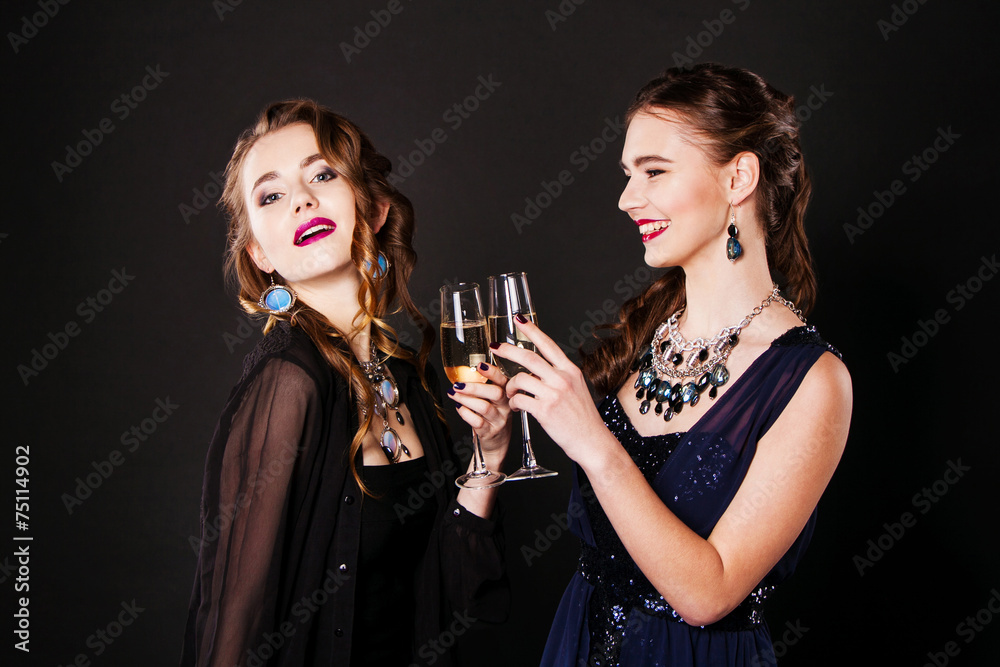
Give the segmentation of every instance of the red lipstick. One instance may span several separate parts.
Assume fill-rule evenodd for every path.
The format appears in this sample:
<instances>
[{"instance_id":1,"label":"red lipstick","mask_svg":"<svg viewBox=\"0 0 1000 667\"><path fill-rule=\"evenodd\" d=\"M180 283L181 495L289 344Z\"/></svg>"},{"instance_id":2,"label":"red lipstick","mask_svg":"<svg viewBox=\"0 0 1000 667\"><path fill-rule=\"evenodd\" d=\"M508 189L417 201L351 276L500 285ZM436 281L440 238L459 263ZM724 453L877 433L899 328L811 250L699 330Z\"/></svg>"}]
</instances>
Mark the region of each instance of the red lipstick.
<instances>
[{"instance_id":1,"label":"red lipstick","mask_svg":"<svg viewBox=\"0 0 1000 667\"><path fill-rule=\"evenodd\" d=\"M301 225L297 229L294 236L293 243L298 246L305 246L317 241L333 233L336 228L336 223L327 218L320 217L316 217Z\"/></svg>"},{"instance_id":2,"label":"red lipstick","mask_svg":"<svg viewBox=\"0 0 1000 667\"><path fill-rule=\"evenodd\" d=\"M668 229L670 223L669 219L639 219L634 221L641 230L643 226L653 223L664 223L668 226L648 232L642 234L642 242L646 243L660 235Z\"/></svg>"}]
</instances>

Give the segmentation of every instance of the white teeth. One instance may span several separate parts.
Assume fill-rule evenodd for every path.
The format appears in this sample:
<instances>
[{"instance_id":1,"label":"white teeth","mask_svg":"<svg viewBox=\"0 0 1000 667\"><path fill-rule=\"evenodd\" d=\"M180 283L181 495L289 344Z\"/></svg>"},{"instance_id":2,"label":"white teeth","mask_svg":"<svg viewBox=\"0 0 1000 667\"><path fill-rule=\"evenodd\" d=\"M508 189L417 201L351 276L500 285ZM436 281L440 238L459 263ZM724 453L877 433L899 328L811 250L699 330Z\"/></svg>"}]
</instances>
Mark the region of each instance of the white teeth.
<instances>
[{"instance_id":1,"label":"white teeth","mask_svg":"<svg viewBox=\"0 0 1000 667\"><path fill-rule=\"evenodd\" d=\"M669 225L669 221L658 220L638 226L640 233L644 235L650 234L656 231L667 228Z\"/></svg>"},{"instance_id":2,"label":"white teeth","mask_svg":"<svg viewBox=\"0 0 1000 667\"><path fill-rule=\"evenodd\" d=\"M296 243L299 244L304 240L313 235L322 231L335 229L329 225L318 225L311 228L304 233L300 237Z\"/></svg>"}]
</instances>

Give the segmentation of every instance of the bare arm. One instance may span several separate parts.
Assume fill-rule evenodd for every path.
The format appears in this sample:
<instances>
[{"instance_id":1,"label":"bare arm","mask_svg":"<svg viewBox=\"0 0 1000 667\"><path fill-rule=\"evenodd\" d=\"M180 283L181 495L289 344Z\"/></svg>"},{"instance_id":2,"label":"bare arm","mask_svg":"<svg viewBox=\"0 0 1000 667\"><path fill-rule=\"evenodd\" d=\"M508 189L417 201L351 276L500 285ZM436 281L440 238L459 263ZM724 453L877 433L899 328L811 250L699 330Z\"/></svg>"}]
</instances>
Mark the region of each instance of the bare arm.
<instances>
[{"instance_id":1,"label":"bare arm","mask_svg":"<svg viewBox=\"0 0 1000 667\"><path fill-rule=\"evenodd\" d=\"M506 387L513 408L528 410L572 459L583 467L607 516L636 564L667 601L692 625L707 625L722 618L746 597L788 549L804 527L839 462L846 441L852 401L849 375L841 362L831 354L824 354L808 373L784 411L760 442L743 484L708 539L701 538L672 513L658 497L616 438L606 428L592 401L581 371L564 356L558 346L532 324L517 324L536 345L542 356L505 345L495 352L527 367L533 375L519 374ZM530 392L535 398L515 394L518 390Z\"/></svg>"}]
</instances>

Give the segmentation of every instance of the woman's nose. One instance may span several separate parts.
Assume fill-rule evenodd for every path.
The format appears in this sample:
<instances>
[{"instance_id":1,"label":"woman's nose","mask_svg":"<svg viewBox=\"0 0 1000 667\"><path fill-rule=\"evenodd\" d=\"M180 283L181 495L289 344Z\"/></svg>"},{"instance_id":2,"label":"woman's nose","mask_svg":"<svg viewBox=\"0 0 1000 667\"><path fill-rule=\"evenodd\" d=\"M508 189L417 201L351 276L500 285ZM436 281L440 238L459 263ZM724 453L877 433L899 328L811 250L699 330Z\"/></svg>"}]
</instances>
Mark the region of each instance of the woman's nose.
<instances>
[{"instance_id":1,"label":"woman's nose","mask_svg":"<svg viewBox=\"0 0 1000 667\"><path fill-rule=\"evenodd\" d=\"M628 212L641 206L643 201L638 190L638 186L633 184L633 179L629 178L619 200L618 207L623 211Z\"/></svg>"},{"instance_id":2,"label":"woman's nose","mask_svg":"<svg viewBox=\"0 0 1000 667\"><path fill-rule=\"evenodd\" d=\"M294 194L293 205L295 213L299 213L304 209L316 208L318 203L314 195L308 187L302 187Z\"/></svg>"}]
</instances>

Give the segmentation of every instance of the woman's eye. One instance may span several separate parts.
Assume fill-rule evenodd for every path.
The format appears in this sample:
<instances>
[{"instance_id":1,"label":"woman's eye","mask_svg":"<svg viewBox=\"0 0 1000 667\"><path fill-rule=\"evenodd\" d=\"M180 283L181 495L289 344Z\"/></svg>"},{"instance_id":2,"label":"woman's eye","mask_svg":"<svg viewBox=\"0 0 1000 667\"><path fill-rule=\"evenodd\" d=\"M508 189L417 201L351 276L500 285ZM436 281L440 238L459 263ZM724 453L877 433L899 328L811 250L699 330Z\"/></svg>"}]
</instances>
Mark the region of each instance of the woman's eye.
<instances>
[{"instance_id":1,"label":"woman's eye","mask_svg":"<svg viewBox=\"0 0 1000 667\"><path fill-rule=\"evenodd\" d=\"M261 197L259 204L261 206L265 206L273 203L282 197L280 193L272 193L270 194L266 194Z\"/></svg>"},{"instance_id":2,"label":"woman's eye","mask_svg":"<svg viewBox=\"0 0 1000 667\"><path fill-rule=\"evenodd\" d=\"M316 175L313 180L322 182L332 180L336 178L337 174L330 170L324 170Z\"/></svg>"},{"instance_id":3,"label":"woman's eye","mask_svg":"<svg viewBox=\"0 0 1000 667\"><path fill-rule=\"evenodd\" d=\"M651 169L646 171L647 175L651 178L664 173L666 172L663 170Z\"/></svg>"}]
</instances>

